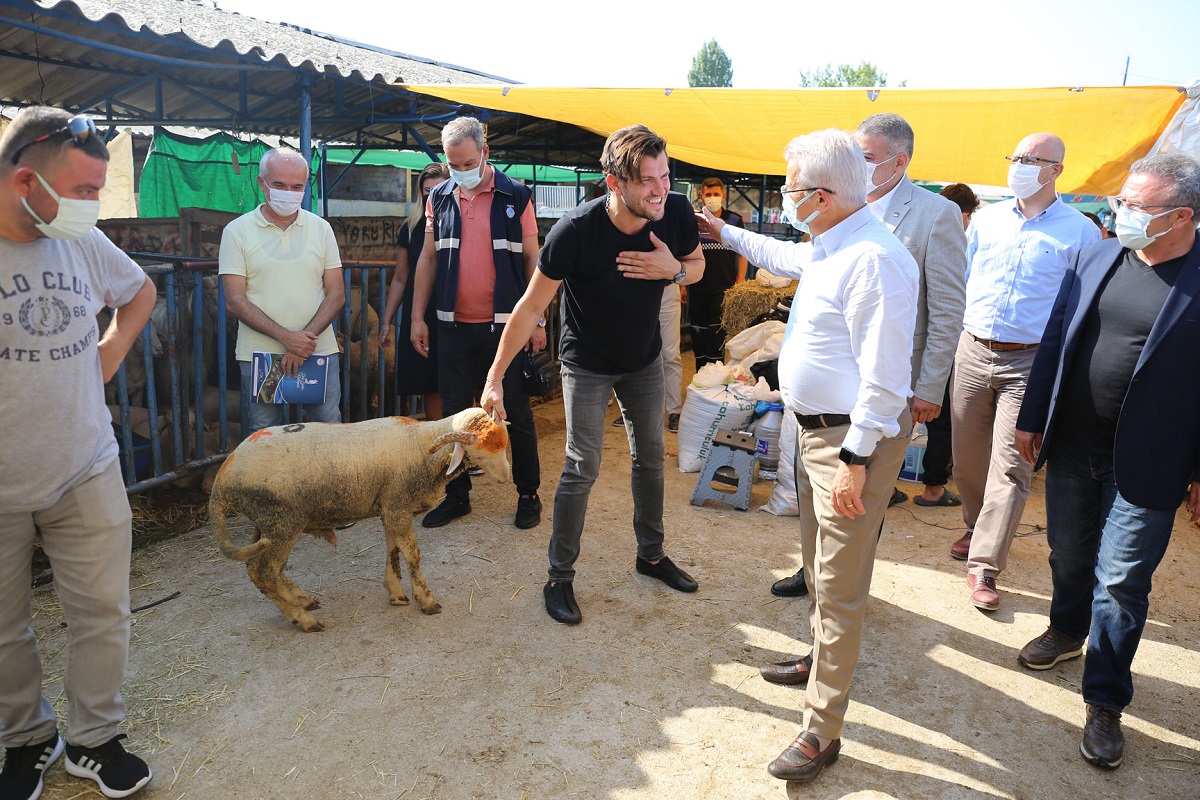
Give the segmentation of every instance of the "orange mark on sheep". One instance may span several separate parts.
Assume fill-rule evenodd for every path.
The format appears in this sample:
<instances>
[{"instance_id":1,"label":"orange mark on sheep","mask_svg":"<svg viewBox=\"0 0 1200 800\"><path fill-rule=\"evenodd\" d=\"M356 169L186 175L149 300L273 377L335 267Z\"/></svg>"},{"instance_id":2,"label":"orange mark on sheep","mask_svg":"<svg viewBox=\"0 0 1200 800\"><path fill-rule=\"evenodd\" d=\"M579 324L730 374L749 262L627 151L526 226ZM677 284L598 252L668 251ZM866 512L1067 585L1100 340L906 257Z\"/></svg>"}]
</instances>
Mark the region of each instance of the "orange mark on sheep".
<instances>
[{"instance_id":1,"label":"orange mark on sheep","mask_svg":"<svg viewBox=\"0 0 1200 800\"><path fill-rule=\"evenodd\" d=\"M218 480L229 466L234 459L235 453L230 453L222 464L218 470L217 475Z\"/></svg>"},{"instance_id":2,"label":"orange mark on sheep","mask_svg":"<svg viewBox=\"0 0 1200 800\"><path fill-rule=\"evenodd\" d=\"M255 432L250 435L247 440L248 441L252 442L263 436L268 436L272 435L270 431L266 429L262 429Z\"/></svg>"},{"instance_id":3,"label":"orange mark on sheep","mask_svg":"<svg viewBox=\"0 0 1200 800\"><path fill-rule=\"evenodd\" d=\"M418 422L418 420L411 418L403 416L394 416L390 418L394 421L404 424L414 424Z\"/></svg>"},{"instance_id":4,"label":"orange mark on sheep","mask_svg":"<svg viewBox=\"0 0 1200 800\"><path fill-rule=\"evenodd\" d=\"M502 451L506 448L508 440L507 432L503 424L496 424L489 418L485 416L481 416L471 419L465 429L478 437L478 447L487 452L494 453Z\"/></svg>"}]
</instances>

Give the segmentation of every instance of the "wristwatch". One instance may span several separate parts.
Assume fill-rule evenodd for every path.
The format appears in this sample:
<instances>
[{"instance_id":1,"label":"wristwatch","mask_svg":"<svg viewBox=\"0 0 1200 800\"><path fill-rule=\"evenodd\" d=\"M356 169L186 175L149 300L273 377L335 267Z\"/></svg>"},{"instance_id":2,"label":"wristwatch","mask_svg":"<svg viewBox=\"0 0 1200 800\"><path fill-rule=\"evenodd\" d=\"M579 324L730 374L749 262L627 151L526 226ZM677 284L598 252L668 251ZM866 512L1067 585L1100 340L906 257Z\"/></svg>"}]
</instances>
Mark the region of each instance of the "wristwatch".
<instances>
[{"instance_id":1,"label":"wristwatch","mask_svg":"<svg viewBox=\"0 0 1200 800\"><path fill-rule=\"evenodd\" d=\"M687 277L685 265L680 261L680 270L672 279L676 285L682 285Z\"/></svg>"},{"instance_id":2,"label":"wristwatch","mask_svg":"<svg viewBox=\"0 0 1200 800\"><path fill-rule=\"evenodd\" d=\"M869 456L860 456L844 447L840 449L839 460L848 465L865 465L868 461Z\"/></svg>"},{"instance_id":3,"label":"wristwatch","mask_svg":"<svg viewBox=\"0 0 1200 800\"><path fill-rule=\"evenodd\" d=\"M538 321L538 327L545 328L547 324L546 316L541 316Z\"/></svg>"}]
</instances>

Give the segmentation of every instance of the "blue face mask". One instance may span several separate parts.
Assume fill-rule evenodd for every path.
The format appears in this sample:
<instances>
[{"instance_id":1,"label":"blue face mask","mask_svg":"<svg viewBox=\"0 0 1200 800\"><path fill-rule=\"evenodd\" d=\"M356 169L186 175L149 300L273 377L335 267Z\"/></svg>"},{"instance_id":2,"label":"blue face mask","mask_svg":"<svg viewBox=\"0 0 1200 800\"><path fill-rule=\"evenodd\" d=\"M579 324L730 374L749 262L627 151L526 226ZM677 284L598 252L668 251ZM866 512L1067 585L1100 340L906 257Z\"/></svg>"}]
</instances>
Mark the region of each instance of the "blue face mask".
<instances>
[{"instance_id":1,"label":"blue face mask","mask_svg":"<svg viewBox=\"0 0 1200 800\"><path fill-rule=\"evenodd\" d=\"M1159 238L1169 232L1170 228L1158 234L1150 235L1147 230L1150 224L1154 219L1175 212L1178 208L1172 209L1153 215L1143 211L1135 211L1127 206L1122 206L1116 212L1115 233L1122 246L1135 250L1140 250L1146 248Z\"/></svg>"},{"instance_id":2,"label":"blue face mask","mask_svg":"<svg viewBox=\"0 0 1200 800\"><path fill-rule=\"evenodd\" d=\"M463 171L456 170L452 168L449 169L451 176L455 183L469 191L472 190L481 183L486 167L486 161L481 150L479 165L474 169Z\"/></svg>"},{"instance_id":3,"label":"blue face mask","mask_svg":"<svg viewBox=\"0 0 1200 800\"><path fill-rule=\"evenodd\" d=\"M808 225L821 213L821 209L816 210L803 220L797 220L797 212L798 206L808 201L816 192L812 191L799 201L794 200L791 194L783 194L783 219L796 229L806 234L812 235Z\"/></svg>"}]
</instances>

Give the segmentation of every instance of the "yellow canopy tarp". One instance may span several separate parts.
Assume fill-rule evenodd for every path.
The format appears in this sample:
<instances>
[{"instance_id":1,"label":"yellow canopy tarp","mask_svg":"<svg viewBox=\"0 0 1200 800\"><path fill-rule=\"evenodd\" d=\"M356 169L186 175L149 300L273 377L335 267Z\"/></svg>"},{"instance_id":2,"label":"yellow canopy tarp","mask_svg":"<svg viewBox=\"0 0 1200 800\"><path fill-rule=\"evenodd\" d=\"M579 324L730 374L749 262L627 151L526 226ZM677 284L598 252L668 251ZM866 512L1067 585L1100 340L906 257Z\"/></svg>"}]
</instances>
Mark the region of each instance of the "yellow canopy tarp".
<instances>
[{"instance_id":1,"label":"yellow canopy tarp","mask_svg":"<svg viewBox=\"0 0 1200 800\"><path fill-rule=\"evenodd\" d=\"M1066 142L1065 170L1057 185L1062 193L1107 195L1117 192L1131 163L1148 152L1186 98L1175 86L961 90L873 89L799 89L795 90L554 88L521 86L408 85L409 90L473 106L573 124L604 136L629 124L644 123L667 140L670 156L705 168L751 174L784 174L782 151L793 136L830 127L852 130L868 115L884 112L901 114L913 127L917 143L909 175L919 180L1005 185L1008 163L1004 159L1026 134L1043 131L1056 133Z\"/></svg>"}]
</instances>

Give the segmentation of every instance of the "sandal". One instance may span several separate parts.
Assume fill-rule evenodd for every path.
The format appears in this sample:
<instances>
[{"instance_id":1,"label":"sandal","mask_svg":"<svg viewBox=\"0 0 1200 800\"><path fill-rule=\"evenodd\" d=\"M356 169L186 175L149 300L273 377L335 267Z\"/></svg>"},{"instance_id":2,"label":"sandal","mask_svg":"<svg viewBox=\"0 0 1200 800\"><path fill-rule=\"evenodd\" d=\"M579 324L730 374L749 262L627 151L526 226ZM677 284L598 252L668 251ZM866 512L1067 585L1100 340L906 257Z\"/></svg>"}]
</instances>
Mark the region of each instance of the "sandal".
<instances>
[{"instance_id":1,"label":"sandal","mask_svg":"<svg viewBox=\"0 0 1200 800\"><path fill-rule=\"evenodd\" d=\"M930 501L926 500L920 495L915 496L913 502L917 505L925 507L954 507L961 506L962 502L958 496L946 488L941 497L935 501Z\"/></svg>"}]
</instances>

